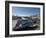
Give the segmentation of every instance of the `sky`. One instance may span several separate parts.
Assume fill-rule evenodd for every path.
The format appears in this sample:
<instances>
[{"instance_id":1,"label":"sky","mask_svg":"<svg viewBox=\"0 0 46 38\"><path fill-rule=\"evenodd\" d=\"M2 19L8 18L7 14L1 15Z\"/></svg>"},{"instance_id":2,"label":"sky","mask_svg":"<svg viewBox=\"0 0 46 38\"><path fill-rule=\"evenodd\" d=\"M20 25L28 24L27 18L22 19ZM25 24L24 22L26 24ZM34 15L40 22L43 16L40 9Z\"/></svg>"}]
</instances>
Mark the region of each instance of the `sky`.
<instances>
[{"instance_id":1,"label":"sky","mask_svg":"<svg viewBox=\"0 0 46 38\"><path fill-rule=\"evenodd\" d=\"M40 8L32 7L17 7L13 6L12 9L12 17L13 15L16 16L30 16L35 14L39 14L40 12Z\"/></svg>"}]
</instances>

